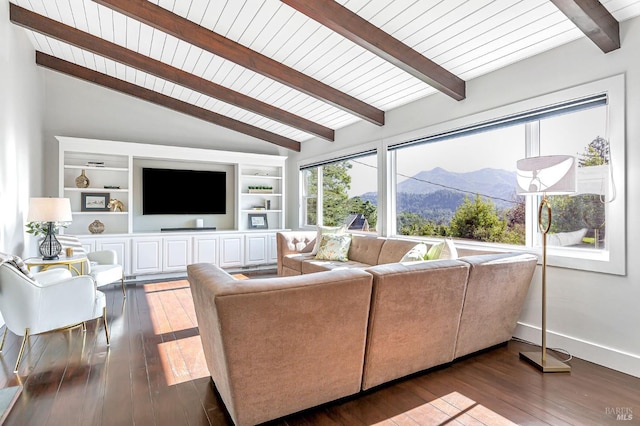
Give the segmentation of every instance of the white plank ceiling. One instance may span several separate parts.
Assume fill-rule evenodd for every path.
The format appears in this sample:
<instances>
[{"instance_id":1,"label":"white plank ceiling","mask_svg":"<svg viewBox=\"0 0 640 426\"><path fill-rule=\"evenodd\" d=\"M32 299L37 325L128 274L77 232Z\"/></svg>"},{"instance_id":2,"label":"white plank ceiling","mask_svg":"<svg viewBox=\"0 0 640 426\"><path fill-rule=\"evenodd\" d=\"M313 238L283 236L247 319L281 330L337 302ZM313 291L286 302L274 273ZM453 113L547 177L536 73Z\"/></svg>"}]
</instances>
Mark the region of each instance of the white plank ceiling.
<instances>
[{"instance_id":1,"label":"white plank ceiling","mask_svg":"<svg viewBox=\"0 0 640 426\"><path fill-rule=\"evenodd\" d=\"M586 36L553 4L548 0L336 0L342 5L466 81L568 42ZM432 87L277 0L152 0L157 5L348 94L381 110L386 111L437 92ZM338 129L359 120L356 116L194 46L89 0L10 0L14 4L81 30L331 128ZM53 56L164 94L300 142L310 139L313 135L177 85L124 65L26 29L36 49ZM602 4L619 22L640 15L640 0L603 0Z\"/></svg>"}]
</instances>

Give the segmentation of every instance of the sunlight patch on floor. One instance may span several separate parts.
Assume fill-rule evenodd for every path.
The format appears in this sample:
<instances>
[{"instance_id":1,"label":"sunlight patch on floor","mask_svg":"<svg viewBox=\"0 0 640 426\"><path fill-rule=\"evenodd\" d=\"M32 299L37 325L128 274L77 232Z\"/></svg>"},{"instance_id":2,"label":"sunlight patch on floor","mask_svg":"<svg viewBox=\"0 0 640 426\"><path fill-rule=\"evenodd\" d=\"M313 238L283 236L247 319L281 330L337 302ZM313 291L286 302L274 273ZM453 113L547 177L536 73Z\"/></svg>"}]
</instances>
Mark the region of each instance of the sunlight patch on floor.
<instances>
[{"instance_id":1,"label":"sunlight patch on floor","mask_svg":"<svg viewBox=\"0 0 640 426\"><path fill-rule=\"evenodd\" d=\"M144 289L155 334L162 336L163 342L158 344L158 349L166 381L169 386L204 377L208 377L209 375L199 335L182 337L186 333L197 328L197 322L188 280L145 284Z\"/></svg>"},{"instance_id":2,"label":"sunlight patch on floor","mask_svg":"<svg viewBox=\"0 0 640 426\"><path fill-rule=\"evenodd\" d=\"M197 327L197 322L191 294L188 282L187 280L150 284L145 284L144 288L149 308L155 334L159 335Z\"/></svg>"},{"instance_id":3,"label":"sunlight patch on floor","mask_svg":"<svg viewBox=\"0 0 640 426\"><path fill-rule=\"evenodd\" d=\"M454 425L472 425L515 426L516 424L481 405L469 398L457 392L454 392L419 406L378 423L376 425L419 425L423 426Z\"/></svg>"},{"instance_id":4,"label":"sunlight patch on floor","mask_svg":"<svg viewBox=\"0 0 640 426\"><path fill-rule=\"evenodd\" d=\"M202 348L201 341L199 336L194 336L186 338L165 342L158 345L159 352L163 369L165 372L165 378L168 386L170 386L189 381L210 376L207 367Z\"/></svg>"}]
</instances>

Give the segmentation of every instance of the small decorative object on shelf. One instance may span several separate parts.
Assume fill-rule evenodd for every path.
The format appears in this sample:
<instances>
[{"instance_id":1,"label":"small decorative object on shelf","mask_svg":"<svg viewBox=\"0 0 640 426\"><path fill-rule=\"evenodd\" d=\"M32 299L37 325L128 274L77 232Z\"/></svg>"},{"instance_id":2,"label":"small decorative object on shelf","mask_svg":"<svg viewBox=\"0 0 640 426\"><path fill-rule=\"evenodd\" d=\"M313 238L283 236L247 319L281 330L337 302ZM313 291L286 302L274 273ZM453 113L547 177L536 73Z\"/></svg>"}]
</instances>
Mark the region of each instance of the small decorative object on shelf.
<instances>
[{"instance_id":1,"label":"small decorative object on shelf","mask_svg":"<svg viewBox=\"0 0 640 426\"><path fill-rule=\"evenodd\" d=\"M122 188L118 185L104 185L104 189L119 189Z\"/></svg>"},{"instance_id":2,"label":"small decorative object on shelf","mask_svg":"<svg viewBox=\"0 0 640 426\"><path fill-rule=\"evenodd\" d=\"M104 161L87 161L86 166L91 167L105 167L105 165Z\"/></svg>"},{"instance_id":3,"label":"small decorative object on shelf","mask_svg":"<svg viewBox=\"0 0 640 426\"><path fill-rule=\"evenodd\" d=\"M94 220L88 227L88 230L93 234L99 234L103 232L104 232L104 224L98 220Z\"/></svg>"},{"instance_id":4,"label":"small decorative object on shelf","mask_svg":"<svg viewBox=\"0 0 640 426\"><path fill-rule=\"evenodd\" d=\"M120 201L116 199L110 199L110 200L107 206L110 210L110 211L114 212L118 211L123 212L124 210L124 204Z\"/></svg>"},{"instance_id":5,"label":"small decorative object on shelf","mask_svg":"<svg viewBox=\"0 0 640 426\"><path fill-rule=\"evenodd\" d=\"M260 193L265 194L269 194L273 193L273 187L269 186L248 186L248 192L252 194L258 194Z\"/></svg>"},{"instance_id":6,"label":"small decorative object on shelf","mask_svg":"<svg viewBox=\"0 0 640 426\"><path fill-rule=\"evenodd\" d=\"M81 174L75 179L75 183L78 188L88 188L90 184L90 181L86 175L84 169L82 169Z\"/></svg>"}]
</instances>

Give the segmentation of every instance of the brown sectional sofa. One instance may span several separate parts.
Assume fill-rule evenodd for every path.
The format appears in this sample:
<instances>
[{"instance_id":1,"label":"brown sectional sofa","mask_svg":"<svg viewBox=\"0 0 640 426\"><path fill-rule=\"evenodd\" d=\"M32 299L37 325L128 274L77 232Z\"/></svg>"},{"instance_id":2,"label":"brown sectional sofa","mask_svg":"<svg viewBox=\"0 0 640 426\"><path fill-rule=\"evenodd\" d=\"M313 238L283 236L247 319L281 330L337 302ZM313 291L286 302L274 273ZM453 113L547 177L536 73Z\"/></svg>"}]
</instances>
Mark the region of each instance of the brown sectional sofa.
<instances>
[{"instance_id":1,"label":"brown sectional sofa","mask_svg":"<svg viewBox=\"0 0 640 426\"><path fill-rule=\"evenodd\" d=\"M405 240L354 236L352 249L359 253L349 262L316 262L309 254L293 252L308 249L316 233L287 232L278 236L279 263L280 278L238 281L217 267L207 264L189 265L188 273L205 355L212 379L233 420L239 426L260 423L365 390L404 376L453 361L457 358L509 340L516 325L537 261L534 255L510 253L465 256L460 259L402 263L397 262L417 242Z\"/></svg>"}]
</instances>

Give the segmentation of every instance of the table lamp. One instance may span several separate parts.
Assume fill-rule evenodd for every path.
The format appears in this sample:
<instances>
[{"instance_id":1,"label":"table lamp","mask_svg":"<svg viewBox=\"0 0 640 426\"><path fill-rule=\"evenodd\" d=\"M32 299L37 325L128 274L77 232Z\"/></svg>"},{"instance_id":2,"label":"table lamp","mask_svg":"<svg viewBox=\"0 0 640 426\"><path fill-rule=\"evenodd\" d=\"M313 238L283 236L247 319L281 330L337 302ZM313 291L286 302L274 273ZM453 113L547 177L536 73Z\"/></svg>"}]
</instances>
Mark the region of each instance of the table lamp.
<instances>
[{"instance_id":1,"label":"table lamp","mask_svg":"<svg viewBox=\"0 0 640 426\"><path fill-rule=\"evenodd\" d=\"M29 213L27 219L28 222L44 222L48 223L47 234L38 248L43 257L43 260L55 260L59 258L58 254L62 251L62 246L55 236L54 224L61 222L72 222L72 216L70 200L67 198L31 198L29 205Z\"/></svg>"},{"instance_id":2,"label":"table lamp","mask_svg":"<svg viewBox=\"0 0 640 426\"><path fill-rule=\"evenodd\" d=\"M576 166L574 157L566 155L551 155L526 158L517 161L517 193L525 195L542 195L538 210L538 227L542 234L542 321L541 325L542 339L541 352L521 352L520 357L528 361L543 372L570 372L570 366L555 358L547 356L546 335L546 279L547 251L547 234L550 229L552 221L552 209L546 195L564 195L573 193L576 189ZM546 207L547 223L543 224L542 215Z\"/></svg>"}]
</instances>

